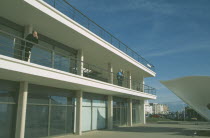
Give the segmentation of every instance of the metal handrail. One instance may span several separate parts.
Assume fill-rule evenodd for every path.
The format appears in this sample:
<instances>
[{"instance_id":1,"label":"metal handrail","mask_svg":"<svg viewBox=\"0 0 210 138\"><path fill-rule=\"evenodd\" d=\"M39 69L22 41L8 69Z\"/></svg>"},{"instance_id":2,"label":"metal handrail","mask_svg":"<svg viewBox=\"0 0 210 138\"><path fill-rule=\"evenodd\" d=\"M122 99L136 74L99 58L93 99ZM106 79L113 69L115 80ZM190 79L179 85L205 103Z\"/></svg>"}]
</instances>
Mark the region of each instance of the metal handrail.
<instances>
[{"instance_id":1,"label":"metal handrail","mask_svg":"<svg viewBox=\"0 0 210 138\"><path fill-rule=\"evenodd\" d=\"M115 72L108 71L108 69L105 69L89 63L73 58L66 54L66 55L62 53L57 51L52 51L55 49L51 49L39 44L37 44L9 33L4 31L0 30L0 35L3 34L3 36L6 36L6 38L10 38L12 40L16 40L13 44L12 49L22 53L23 54L19 54L15 55L16 53L13 51L9 51L12 53L10 53L2 48L0 48L0 52L2 52L3 51L6 56L10 55L14 55L12 57L22 60L24 60L23 57L24 51L26 50L21 48L23 45L26 49L27 46L26 43L30 43L34 45L35 47L39 47L45 50L43 51L48 51L52 54L53 53L58 53L63 56L68 58L70 62L75 61L72 63L83 63L85 69L90 70L102 75L94 76L94 74L88 73L85 74L88 76L83 76L110 83L108 80L111 74L113 74L113 83L114 85L118 85L118 81L116 77L117 73ZM54 67L54 60L50 59L39 54L37 57L41 57L41 61L50 61L50 67L52 68L59 69ZM62 67L66 67L70 70L66 71L68 72L76 74L77 74L78 65L73 66L73 68L70 68L70 66L64 64L64 66L62 63ZM123 85L120 86L123 87L129 88L128 84L130 80L130 79L124 76ZM151 91L155 89L151 87L150 86L138 83L138 85L141 85L148 88L148 90L146 89L143 90L145 91L139 91L141 92L145 92L149 93ZM1 42L0 40L0 47L9 48L9 45L3 41ZM43 65L41 63L37 63L35 64L39 64ZM36 59L34 60L33 58L33 61L36 61ZM149 91L149 92L146 91L150 90ZM30 61L30 56L29 59ZM84 74L84 69L83 71Z\"/></svg>"},{"instance_id":2,"label":"metal handrail","mask_svg":"<svg viewBox=\"0 0 210 138\"><path fill-rule=\"evenodd\" d=\"M87 23L88 27L87 26L86 28L90 30L90 23L95 24L93 25L97 25L95 26L99 28L97 29L103 31L103 33L106 33L110 38L109 43L110 43L115 46L117 45L114 45L113 40L116 40L118 45L117 47L120 49L121 46L125 46L126 50L127 51L122 51L124 52L139 62L143 64L145 66L149 68L154 71L155 69L154 65L153 65L140 55L135 51L133 50L117 38L109 32L85 15L80 11L73 6L66 0L61 0L61 1L56 3L56 1L59 1L57 0L44 0L44 1L52 6L58 10L65 14L69 17L76 21L76 19L74 17L78 17L79 16L75 14L77 13L86 19L87 19L87 21L83 21ZM70 6L74 11L73 10L73 15L72 15L73 17L70 16L69 16L64 12L67 12L72 9L69 9L71 8L67 7L68 9L68 11L63 12L60 10L62 9L57 8L56 6L63 6L62 10L64 10L64 7L66 6ZM132 53L132 55L130 55L128 54L128 50L130 50ZM100 37L105 40L107 39L101 35ZM66 5L63 5L61 5L61 2L65 2L63 3L66 4ZM135 59L134 55L135 55L139 58ZM84 20L83 18L82 20ZM54 3L51 3L52 2ZM83 26L85 27L84 25Z\"/></svg>"}]
</instances>

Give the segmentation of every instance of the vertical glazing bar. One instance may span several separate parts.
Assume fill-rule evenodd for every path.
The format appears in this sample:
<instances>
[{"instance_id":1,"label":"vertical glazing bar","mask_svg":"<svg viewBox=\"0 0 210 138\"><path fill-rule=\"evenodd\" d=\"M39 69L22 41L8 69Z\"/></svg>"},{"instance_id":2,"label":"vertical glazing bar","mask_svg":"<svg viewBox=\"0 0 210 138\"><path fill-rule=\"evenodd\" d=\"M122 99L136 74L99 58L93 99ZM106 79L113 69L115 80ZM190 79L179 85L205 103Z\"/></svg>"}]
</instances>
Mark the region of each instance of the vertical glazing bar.
<instances>
[{"instance_id":1,"label":"vertical glazing bar","mask_svg":"<svg viewBox=\"0 0 210 138\"><path fill-rule=\"evenodd\" d=\"M14 38L13 43L13 56L15 59L15 51L16 53L15 48L16 38ZM19 55L19 50L17 50L17 54L16 52L18 59L19 57L18 58Z\"/></svg>"},{"instance_id":2,"label":"vertical glazing bar","mask_svg":"<svg viewBox=\"0 0 210 138\"><path fill-rule=\"evenodd\" d=\"M48 136L50 136L50 132L51 118L51 97L49 100L49 104L48 117Z\"/></svg>"},{"instance_id":3,"label":"vertical glazing bar","mask_svg":"<svg viewBox=\"0 0 210 138\"><path fill-rule=\"evenodd\" d=\"M51 53L52 55L51 56L51 60L52 68L54 68L55 61L54 57L55 59L55 48L54 46Z\"/></svg>"}]
</instances>

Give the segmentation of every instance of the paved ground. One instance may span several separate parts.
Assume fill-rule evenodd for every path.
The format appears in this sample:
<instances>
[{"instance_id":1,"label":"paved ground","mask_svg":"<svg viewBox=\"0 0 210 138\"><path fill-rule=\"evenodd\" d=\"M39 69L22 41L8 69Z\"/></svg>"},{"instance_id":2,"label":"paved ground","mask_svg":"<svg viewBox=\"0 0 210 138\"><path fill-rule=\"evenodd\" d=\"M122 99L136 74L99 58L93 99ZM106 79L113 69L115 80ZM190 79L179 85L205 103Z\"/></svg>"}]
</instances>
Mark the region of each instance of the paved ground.
<instances>
[{"instance_id":1,"label":"paved ground","mask_svg":"<svg viewBox=\"0 0 210 138\"><path fill-rule=\"evenodd\" d=\"M72 135L66 136L62 136L59 138L192 138L190 137L199 138L205 138L210 137L210 125L209 123L205 123L199 122L201 123L189 122L160 122L156 124L151 124L141 125L130 127L126 127L116 128L110 131L108 130L94 131L83 133L83 135L82 136ZM193 134L196 132L196 135ZM209 136L204 136L207 135Z\"/></svg>"}]
</instances>

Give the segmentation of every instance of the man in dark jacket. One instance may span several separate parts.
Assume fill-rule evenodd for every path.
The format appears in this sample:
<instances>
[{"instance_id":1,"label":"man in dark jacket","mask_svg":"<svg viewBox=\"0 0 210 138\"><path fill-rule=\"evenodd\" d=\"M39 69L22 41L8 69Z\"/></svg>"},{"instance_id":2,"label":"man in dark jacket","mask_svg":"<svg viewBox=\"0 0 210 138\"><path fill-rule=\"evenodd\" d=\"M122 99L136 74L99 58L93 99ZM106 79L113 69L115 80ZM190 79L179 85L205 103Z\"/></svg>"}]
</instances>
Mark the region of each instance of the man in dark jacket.
<instances>
[{"instance_id":1,"label":"man in dark jacket","mask_svg":"<svg viewBox=\"0 0 210 138\"><path fill-rule=\"evenodd\" d=\"M31 51L32 47L33 47L34 43L38 44L38 35L37 31L33 31L31 35L30 33L25 39L29 41L31 41L29 42L24 43L26 44L25 49L25 59L23 60L28 61ZM32 42L33 43L29 43L31 42Z\"/></svg>"}]
</instances>

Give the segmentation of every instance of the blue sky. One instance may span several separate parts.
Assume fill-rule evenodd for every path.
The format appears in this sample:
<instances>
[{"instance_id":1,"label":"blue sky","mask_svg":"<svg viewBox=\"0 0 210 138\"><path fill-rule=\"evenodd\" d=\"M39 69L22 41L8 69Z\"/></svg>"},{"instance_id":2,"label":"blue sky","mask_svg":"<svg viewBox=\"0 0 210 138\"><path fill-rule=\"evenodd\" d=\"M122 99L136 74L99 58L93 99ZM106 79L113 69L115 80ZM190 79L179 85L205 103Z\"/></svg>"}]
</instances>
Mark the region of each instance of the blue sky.
<instances>
[{"instance_id":1,"label":"blue sky","mask_svg":"<svg viewBox=\"0 0 210 138\"><path fill-rule=\"evenodd\" d=\"M186 76L199 75L210 76L210 4L210 0L68 0L70 3L98 24L110 32L119 39L155 65L157 74L158 75L154 78L145 79L147 84L157 88L158 92L158 99L151 102L157 102L169 104L172 110L176 110L178 107L182 107L183 103L175 95L162 85L159 82L159 80L168 80Z\"/></svg>"}]
</instances>

